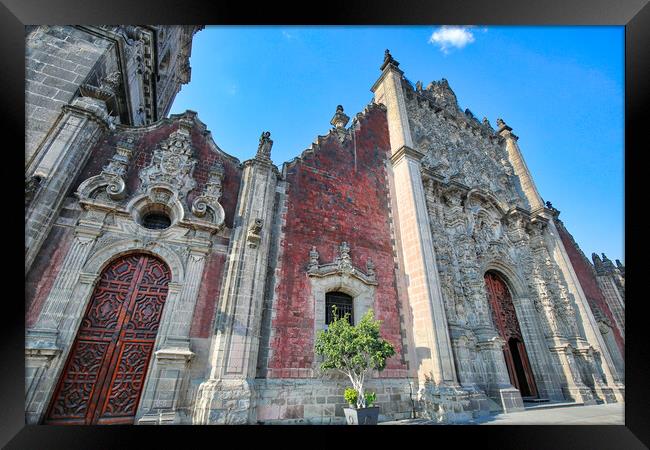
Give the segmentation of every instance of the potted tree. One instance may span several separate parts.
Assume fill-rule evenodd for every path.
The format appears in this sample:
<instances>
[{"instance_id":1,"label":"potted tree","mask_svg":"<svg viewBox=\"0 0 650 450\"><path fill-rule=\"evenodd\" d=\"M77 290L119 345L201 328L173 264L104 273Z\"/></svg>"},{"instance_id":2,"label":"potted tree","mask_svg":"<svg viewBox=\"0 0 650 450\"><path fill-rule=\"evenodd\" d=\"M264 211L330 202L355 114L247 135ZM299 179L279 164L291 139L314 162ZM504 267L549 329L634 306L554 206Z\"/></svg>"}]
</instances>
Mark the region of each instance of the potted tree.
<instances>
[{"instance_id":1,"label":"potted tree","mask_svg":"<svg viewBox=\"0 0 650 450\"><path fill-rule=\"evenodd\" d=\"M346 390L344 395L351 407L344 409L347 424L377 424L379 411L379 407L372 405L377 397L374 392L364 392L364 382L367 374L373 370L382 371L386 365L386 360L395 354L395 348L380 336L380 320L374 320L372 309L368 311L362 318L357 325L351 325L348 320L348 314L342 317L337 317L334 306L334 320L329 324L328 329L319 332L315 344L315 352L322 356L323 360L320 366L322 370L336 370L346 375L350 380L353 387Z\"/></svg>"}]
</instances>

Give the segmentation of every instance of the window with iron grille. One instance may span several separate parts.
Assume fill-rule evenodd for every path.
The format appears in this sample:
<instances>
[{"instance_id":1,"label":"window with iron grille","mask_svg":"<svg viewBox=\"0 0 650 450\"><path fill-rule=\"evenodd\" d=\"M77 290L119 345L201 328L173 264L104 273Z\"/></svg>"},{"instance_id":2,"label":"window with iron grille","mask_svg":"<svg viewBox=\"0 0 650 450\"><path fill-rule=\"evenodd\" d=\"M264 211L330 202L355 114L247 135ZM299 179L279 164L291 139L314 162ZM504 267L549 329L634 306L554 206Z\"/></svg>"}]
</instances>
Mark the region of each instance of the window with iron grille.
<instances>
[{"instance_id":1,"label":"window with iron grille","mask_svg":"<svg viewBox=\"0 0 650 450\"><path fill-rule=\"evenodd\" d=\"M351 325L354 325L353 308L353 301L352 297L344 293L338 292L330 292L326 294L326 325L328 325L334 320L332 307L336 305L336 317L340 318L344 317L346 313L349 313L348 320Z\"/></svg>"}]
</instances>

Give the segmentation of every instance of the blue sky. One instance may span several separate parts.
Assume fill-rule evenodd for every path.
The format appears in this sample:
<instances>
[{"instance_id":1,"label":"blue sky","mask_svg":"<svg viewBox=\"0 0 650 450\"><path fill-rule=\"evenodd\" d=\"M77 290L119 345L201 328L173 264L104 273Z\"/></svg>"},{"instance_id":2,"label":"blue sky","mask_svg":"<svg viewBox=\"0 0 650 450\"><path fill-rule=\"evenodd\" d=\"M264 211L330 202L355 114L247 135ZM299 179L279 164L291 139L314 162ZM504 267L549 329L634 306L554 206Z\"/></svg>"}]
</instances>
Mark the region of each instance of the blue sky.
<instances>
[{"instance_id":1,"label":"blue sky","mask_svg":"<svg viewBox=\"0 0 650 450\"><path fill-rule=\"evenodd\" d=\"M479 26L454 28L433 26L347 27L209 26L195 35L191 56L192 78L190 84L183 86L172 107L171 114L194 109L211 131L216 144L242 161L254 156L261 131L269 130L274 141L272 157L277 166L299 155L319 135L326 134L337 104L342 104L351 118L373 99L370 88L379 76L385 48L389 48L410 81L425 83L446 77L462 108L468 108L480 119L486 115L494 127L497 117L503 118L519 137L519 144L542 197L561 211L560 217L588 257L594 252L624 261L624 27L573 26L517 27Z\"/></svg>"}]
</instances>

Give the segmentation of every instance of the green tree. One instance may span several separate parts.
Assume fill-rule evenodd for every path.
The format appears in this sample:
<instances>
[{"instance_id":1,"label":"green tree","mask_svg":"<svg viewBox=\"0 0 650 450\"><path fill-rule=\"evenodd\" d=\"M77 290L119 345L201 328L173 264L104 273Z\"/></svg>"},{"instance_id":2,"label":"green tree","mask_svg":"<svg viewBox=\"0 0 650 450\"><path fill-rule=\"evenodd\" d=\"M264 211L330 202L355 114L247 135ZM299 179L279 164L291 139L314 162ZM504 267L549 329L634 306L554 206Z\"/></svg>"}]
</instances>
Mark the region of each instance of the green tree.
<instances>
[{"instance_id":1,"label":"green tree","mask_svg":"<svg viewBox=\"0 0 650 450\"><path fill-rule=\"evenodd\" d=\"M334 319L329 325L327 330L320 331L317 336L315 344L316 353L323 356L323 361L320 366L322 370L337 370L347 376L358 394L356 400L357 408L365 408L366 402L363 386L366 375L373 370L382 371L386 365L386 360L395 354L395 348L380 336L380 329L381 321L374 320L373 311L369 310L363 317L357 325L353 326L348 321L348 314L338 319L335 312L337 307L333 307Z\"/></svg>"}]
</instances>

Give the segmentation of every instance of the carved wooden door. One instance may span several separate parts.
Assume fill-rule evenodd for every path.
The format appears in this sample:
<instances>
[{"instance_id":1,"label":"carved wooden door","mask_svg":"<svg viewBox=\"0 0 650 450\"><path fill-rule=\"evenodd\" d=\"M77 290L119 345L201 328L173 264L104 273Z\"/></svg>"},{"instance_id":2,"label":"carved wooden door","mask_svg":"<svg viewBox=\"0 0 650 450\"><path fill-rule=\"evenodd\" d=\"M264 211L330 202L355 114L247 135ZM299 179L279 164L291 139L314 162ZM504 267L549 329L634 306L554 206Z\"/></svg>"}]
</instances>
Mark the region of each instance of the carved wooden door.
<instances>
[{"instance_id":1,"label":"carved wooden door","mask_svg":"<svg viewBox=\"0 0 650 450\"><path fill-rule=\"evenodd\" d=\"M124 424L133 423L167 294L171 274L169 268L160 260L149 255L139 254L121 257L109 265L102 273L91 298L48 410L44 423L51 424Z\"/></svg>"},{"instance_id":2,"label":"carved wooden door","mask_svg":"<svg viewBox=\"0 0 650 450\"><path fill-rule=\"evenodd\" d=\"M501 277L495 273L489 272L484 275L487 294L493 319L499 333L505 342L503 349L506 364L511 382L520 392L522 396L538 396L533 375L523 341L523 337L519 325L511 295L507 286Z\"/></svg>"}]
</instances>

